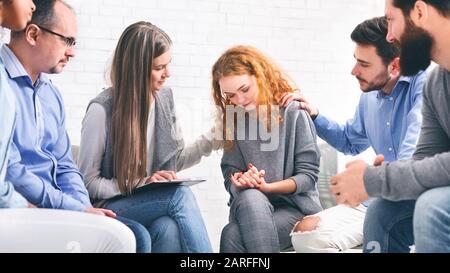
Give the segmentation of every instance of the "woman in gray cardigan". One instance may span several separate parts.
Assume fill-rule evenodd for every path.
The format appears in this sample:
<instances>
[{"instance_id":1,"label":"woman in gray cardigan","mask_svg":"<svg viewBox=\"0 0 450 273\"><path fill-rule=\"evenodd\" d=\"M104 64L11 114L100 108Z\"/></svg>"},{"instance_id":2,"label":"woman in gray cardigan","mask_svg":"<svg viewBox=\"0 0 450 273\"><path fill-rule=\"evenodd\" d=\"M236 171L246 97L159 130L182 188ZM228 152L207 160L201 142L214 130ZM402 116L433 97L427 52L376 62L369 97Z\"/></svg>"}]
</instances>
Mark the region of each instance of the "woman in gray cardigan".
<instances>
[{"instance_id":1,"label":"woman in gray cardigan","mask_svg":"<svg viewBox=\"0 0 450 273\"><path fill-rule=\"evenodd\" d=\"M113 210L119 215L139 222L147 229L151 239L152 252L213 252L202 217L194 196L187 186L166 185L139 192L134 191L139 187L154 181L172 179L176 178L176 171L192 165L199 161L202 155L202 148L208 146L199 144L185 148L182 139L177 138L176 120L173 97L171 89L163 87L165 80L170 77L169 64L171 60L171 41L167 34L157 27L147 22L138 22L128 27L121 36L114 55L111 72L112 87L104 91L89 104L83 123L79 161L80 169L85 176L85 184L95 205Z\"/></svg>"},{"instance_id":2,"label":"woman in gray cardigan","mask_svg":"<svg viewBox=\"0 0 450 273\"><path fill-rule=\"evenodd\" d=\"M226 141L223 158L221 164L226 189L230 195L230 221L222 231L220 251L233 253L240 252L278 252L292 247L289 234L298 219L322 210L319 200L316 182L318 178L320 155L316 140L315 128L308 114L299 109L299 102L292 102L286 107L280 107L277 102L296 89L285 74L270 60L255 48L243 46L236 46L225 52L217 61L213 67L212 74L213 94L216 105L223 111L223 135Z\"/></svg>"}]
</instances>

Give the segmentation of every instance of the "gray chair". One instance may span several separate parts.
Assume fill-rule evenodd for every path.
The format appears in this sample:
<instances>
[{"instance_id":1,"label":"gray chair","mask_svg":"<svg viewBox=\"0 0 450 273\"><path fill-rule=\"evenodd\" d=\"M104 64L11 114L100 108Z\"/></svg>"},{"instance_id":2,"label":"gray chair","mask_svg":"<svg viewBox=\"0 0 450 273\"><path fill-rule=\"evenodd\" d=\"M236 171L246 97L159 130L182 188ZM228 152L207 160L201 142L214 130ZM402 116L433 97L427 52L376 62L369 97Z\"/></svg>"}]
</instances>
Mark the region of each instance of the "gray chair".
<instances>
[{"instance_id":1,"label":"gray chair","mask_svg":"<svg viewBox=\"0 0 450 273\"><path fill-rule=\"evenodd\" d=\"M79 152L79 146L77 145L72 145L71 147L72 153L72 157L75 163L76 164L77 164Z\"/></svg>"},{"instance_id":2,"label":"gray chair","mask_svg":"<svg viewBox=\"0 0 450 273\"><path fill-rule=\"evenodd\" d=\"M323 209L327 209L336 205L336 202L330 191L330 181L331 177L337 173L337 151L332 147L328 144L324 142L319 144L319 149L321 153L320 166L319 171L319 175L317 185L319 193L319 198ZM280 252L292 252L295 250L291 247Z\"/></svg>"},{"instance_id":3,"label":"gray chair","mask_svg":"<svg viewBox=\"0 0 450 273\"><path fill-rule=\"evenodd\" d=\"M317 184L319 193L319 197L322 207L325 209L335 206L336 204L335 198L333 196L330 191L330 181L331 177L337 173L337 160L338 158L336 150L328 144L324 142L319 144L319 148L321 153L320 170Z\"/></svg>"}]
</instances>

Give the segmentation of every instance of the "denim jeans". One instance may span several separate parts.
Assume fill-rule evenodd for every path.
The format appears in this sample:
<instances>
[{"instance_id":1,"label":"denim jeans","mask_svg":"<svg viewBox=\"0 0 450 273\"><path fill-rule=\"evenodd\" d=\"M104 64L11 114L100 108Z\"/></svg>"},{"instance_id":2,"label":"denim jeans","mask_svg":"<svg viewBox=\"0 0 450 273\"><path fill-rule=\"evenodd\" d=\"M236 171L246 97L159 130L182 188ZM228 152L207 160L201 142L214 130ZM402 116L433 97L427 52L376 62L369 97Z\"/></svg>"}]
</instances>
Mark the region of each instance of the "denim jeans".
<instances>
[{"instance_id":1,"label":"denim jeans","mask_svg":"<svg viewBox=\"0 0 450 273\"><path fill-rule=\"evenodd\" d=\"M410 246L414 244L413 225L413 218L415 201L406 201L394 202L383 199L375 199L368 207L365 219L363 232L364 236L363 251L366 253L408 253L410 250Z\"/></svg>"},{"instance_id":2,"label":"denim jeans","mask_svg":"<svg viewBox=\"0 0 450 273\"><path fill-rule=\"evenodd\" d=\"M416 252L435 253L450 253L450 187L441 187L433 189L427 191L420 196L417 202L414 214L414 231Z\"/></svg>"},{"instance_id":3,"label":"denim jeans","mask_svg":"<svg viewBox=\"0 0 450 273\"><path fill-rule=\"evenodd\" d=\"M203 253L212 252L212 248L203 219L192 191L187 186L165 185L127 197L116 198L108 202L106 208L114 211L118 215L138 222L146 228L149 232L152 244L152 252L179 252L196 253Z\"/></svg>"},{"instance_id":4,"label":"denim jeans","mask_svg":"<svg viewBox=\"0 0 450 273\"><path fill-rule=\"evenodd\" d=\"M126 225L133 233L135 237L136 243L136 253L151 253L151 240L150 235L146 228L144 226L137 222L127 218L119 216L117 216L116 219Z\"/></svg>"}]
</instances>

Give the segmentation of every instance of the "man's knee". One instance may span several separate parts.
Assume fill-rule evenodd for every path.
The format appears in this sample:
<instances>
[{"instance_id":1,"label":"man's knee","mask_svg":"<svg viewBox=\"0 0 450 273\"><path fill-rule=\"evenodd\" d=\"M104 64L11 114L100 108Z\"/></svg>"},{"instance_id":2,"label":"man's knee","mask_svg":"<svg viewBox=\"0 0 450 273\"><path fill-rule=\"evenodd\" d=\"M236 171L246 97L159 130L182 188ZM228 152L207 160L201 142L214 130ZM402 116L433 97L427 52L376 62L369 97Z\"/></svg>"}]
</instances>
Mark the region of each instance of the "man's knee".
<instances>
[{"instance_id":1,"label":"man's knee","mask_svg":"<svg viewBox=\"0 0 450 273\"><path fill-rule=\"evenodd\" d=\"M294 228L293 232L304 232L316 230L320 221L320 218L321 217L312 215L312 216L305 217L296 224Z\"/></svg>"},{"instance_id":2,"label":"man's knee","mask_svg":"<svg viewBox=\"0 0 450 273\"><path fill-rule=\"evenodd\" d=\"M433 218L437 216L437 215L441 213L445 214L447 212L444 212L448 206L450 202L450 187L446 187L442 188L438 188L427 191L421 195L418 199L416 203L414 214L414 218L417 219L415 222L422 222L420 220L427 221L427 219Z\"/></svg>"},{"instance_id":3,"label":"man's knee","mask_svg":"<svg viewBox=\"0 0 450 273\"><path fill-rule=\"evenodd\" d=\"M389 215L387 212L395 208L393 205L393 202L379 198L373 201L367 209L364 225L364 233L366 232L366 228L382 226L385 226L388 222L390 223L392 219L391 218L385 216Z\"/></svg>"},{"instance_id":4,"label":"man's knee","mask_svg":"<svg viewBox=\"0 0 450 273\"><path fill-rule=\"evenodd\" d=\"M318 229L319 223L321 219L319 216L309 216L298 222L294 228L293 232L291 234L291 238L292 244L296 252L301 253L333 252L338 252L339 250L330 247L330 238L324 234Z\"/></svg>"}]
</instances>

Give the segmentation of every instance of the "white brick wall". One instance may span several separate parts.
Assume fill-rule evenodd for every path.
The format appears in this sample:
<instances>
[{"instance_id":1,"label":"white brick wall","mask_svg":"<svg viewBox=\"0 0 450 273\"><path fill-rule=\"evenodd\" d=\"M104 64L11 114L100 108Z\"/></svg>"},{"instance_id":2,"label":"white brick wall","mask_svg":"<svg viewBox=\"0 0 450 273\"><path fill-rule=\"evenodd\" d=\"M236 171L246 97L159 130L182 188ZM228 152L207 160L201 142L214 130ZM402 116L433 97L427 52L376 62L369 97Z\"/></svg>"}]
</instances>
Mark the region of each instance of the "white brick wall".
<instances>
[{"instance_id":1,"label":"white brick wall","mask_svg":"<svg viewBox=\"0 0 450 273\"><path fill-rule=\"evenodd\" d=\"M349 37L354 27L363 20L383 14L384 1L374 0L178 0L157 1L152 0L67 0L77 11L79 23L77 54L63 73L53 77L64 95L67 115L67 126L73 144L79 143L82 119L88 102L106 86L105 73L117 40L126 26L140 20L150 21L165 30L174 40L174 54L171 78L168 83L174 90L177 110L181 117L185 140L189 142L209 127L211 102L210 95L210 68L219 55L230 46L237 44L246 44L256 46L271 56L285 69L301 88L322 111L340 121L344 121L352 116L360 93L357 82L349 74L354 63L353 54L354 46ZM193 187L204 216L214 249L218 251L221 230L228 218L227 195L223 187L219 154L215 154L184 174L208 177L208 183Z\"/></svg>"}]
</instances>

